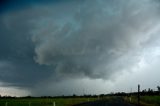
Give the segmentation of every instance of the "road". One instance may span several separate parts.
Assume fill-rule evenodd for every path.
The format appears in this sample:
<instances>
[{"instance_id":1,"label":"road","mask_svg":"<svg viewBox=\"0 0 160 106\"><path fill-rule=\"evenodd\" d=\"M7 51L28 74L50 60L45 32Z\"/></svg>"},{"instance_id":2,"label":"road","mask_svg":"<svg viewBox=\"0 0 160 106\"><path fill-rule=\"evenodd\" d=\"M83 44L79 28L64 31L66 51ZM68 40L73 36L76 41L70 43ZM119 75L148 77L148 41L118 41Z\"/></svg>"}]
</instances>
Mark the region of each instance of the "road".
<instances>
[{"instance_id":1,"label":"road","mask_svg":"<svg viewBox=\"0 0 160 106\"><path fill-rule=\"evenodd\" d=\"M84 103L76 105L73 106L136 106L128 103L127 103L124 101L123 100L121 97L116 97L118 98L115 98L111 100L102 100L91 102Z\"/></svg>"}]
</instances>

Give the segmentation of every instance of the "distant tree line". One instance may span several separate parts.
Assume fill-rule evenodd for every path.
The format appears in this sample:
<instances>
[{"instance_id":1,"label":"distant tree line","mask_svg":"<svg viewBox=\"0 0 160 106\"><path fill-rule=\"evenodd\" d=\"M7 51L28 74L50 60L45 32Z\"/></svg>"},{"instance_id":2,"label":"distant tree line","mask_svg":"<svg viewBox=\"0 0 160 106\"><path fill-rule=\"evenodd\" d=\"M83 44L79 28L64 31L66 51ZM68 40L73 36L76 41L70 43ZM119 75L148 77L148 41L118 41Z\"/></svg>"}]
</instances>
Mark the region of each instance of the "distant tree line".
<instances>
[{"instance_id":1,"label":"distant tree line","mask_svg":"<svg viewBox=\"0 0 160 106\"><path fill-rule=\"evenodd\" d=\"M74 94L70 96L63 96L65 95L59 96L43 96L39 97L29 96L21 97L11 96L5 95L7 96L1 96L0 94L0 98L85 98L83 97L89 98L93 98L91 97L96 98L102 98L108 96L124 96L137 95L138 92L132 92L128 93L122 92L115 92L117 93L111 92L113 93L105 94L95 95L87 94L89 95L86 94L82 95L78 95ZM141 89L140 95L142 96L146 95L151 96L156 95L160 95L160 86L157 86L157 90L154 90L150 88L142 90Z\"/></svg>"},{"instance_id":2,"label":"distant tree line","mask_svg":"<svg viewBox=\"0 0 160 106\"><path fill-rule=\"evenodd\" d=\"M157 86L157 90L155 92L153 89L149 88L148 89L147 91L146 89L142 90L143 91L139 94L143 95L160 95L160 86Z\"/></svg>"}]
</instances>

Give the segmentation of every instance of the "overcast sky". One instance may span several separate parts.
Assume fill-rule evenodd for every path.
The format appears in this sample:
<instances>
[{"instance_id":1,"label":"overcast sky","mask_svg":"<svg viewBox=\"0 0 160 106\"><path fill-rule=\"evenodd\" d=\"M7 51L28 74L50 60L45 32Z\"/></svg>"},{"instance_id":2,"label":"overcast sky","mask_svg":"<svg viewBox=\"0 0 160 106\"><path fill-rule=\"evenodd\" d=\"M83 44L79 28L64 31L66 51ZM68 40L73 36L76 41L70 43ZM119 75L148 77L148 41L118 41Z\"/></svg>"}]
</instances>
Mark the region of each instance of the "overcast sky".
<instances>
[{"instance_id":1,"label":"overcast sky","mask_svg":"<svg viewBox=\"0 0 160 106\"><path fill-rule=\"evenodd\" d=\"M61 95L69 95L76 94L80 95L84 94L96 94L126 91L124 92L136 91L138 84L141 84L141 88L144 89L151 88L156 90L156 86L160 84L160 10L160 0L2 0L0 4L0 91L1 95L24 96L28 95L35 96L41 96L48 95L52 96Z\"/></svg>"}]
</instances>

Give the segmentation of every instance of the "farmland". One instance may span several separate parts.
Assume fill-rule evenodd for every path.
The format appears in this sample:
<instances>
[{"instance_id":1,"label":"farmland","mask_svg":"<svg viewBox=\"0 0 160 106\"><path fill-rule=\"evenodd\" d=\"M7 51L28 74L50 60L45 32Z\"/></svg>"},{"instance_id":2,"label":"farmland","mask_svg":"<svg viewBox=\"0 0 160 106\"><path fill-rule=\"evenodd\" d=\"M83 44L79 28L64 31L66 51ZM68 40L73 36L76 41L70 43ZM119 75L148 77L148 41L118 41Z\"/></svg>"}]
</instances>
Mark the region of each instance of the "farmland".
<instances>
[{"instance_id":1,"label":"farmland","mask_svg":"<svg viewBox=\"0 0 160 106\"><path fill-rule=\"evenodd\" d=\"M141 96L140 99L140 105L143 106L160 106L160 96ZM125 97L125 99L128 103L129 102L133 104L137 104L137 97L136 96L132 96L130 97Z\"/></svg>"},{"instance_id":2,"label":"farmland","mask_svg":"<svg viewBox=\"0 0 160 106\"><path fill-rule=\"evenodd\" d=\"M85 102L89 102L99 100L101 101L94 102L92 103L97 103L101 104L101 102L105 102L105 104L110 103L117 103L120 99L121 98L125 98L123 99L127 102L123 102L121 103L129 103L137 105L137 96L135 95L133 96L104 96L99 98L95 97L69 97L65 98L61 97L56 98L52 97L50 98L33 97L27 98L0 98L0 106L72 106L76 104L84 103ZM140 106L160 106L160 96L156 96L158 95L154 96L140 96Z\"/></svg>"},{"instance_id":3,"label":"farmland","mask_svg":"<svg viewBox=\"0 0 160 106\"><path fill-rule=\"evenodd\" d=\"M157 106L160 106L160 96L142 96L141 99L141 101L145 103L150 104Z\"/></svg>"},{"instance_id":4,"label":"farmland","mask_svg":"<svg viewBox=\"0 0 160 106\"><path fill-rule=\"evenodd\" d=\"M72 105L85 102L92 101L96 100L96 98L1 98L0 101L0 106L72 106Z\"/></svg>"}]
</instances>

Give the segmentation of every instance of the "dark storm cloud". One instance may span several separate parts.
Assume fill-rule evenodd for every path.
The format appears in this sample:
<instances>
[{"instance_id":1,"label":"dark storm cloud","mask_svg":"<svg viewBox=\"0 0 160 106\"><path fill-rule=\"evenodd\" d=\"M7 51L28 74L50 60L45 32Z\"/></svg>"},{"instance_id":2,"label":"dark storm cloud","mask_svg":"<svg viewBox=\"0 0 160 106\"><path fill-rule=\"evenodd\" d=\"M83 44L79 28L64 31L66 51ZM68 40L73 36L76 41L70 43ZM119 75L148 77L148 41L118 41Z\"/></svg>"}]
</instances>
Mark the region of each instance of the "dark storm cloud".
<instances>
[{"instance_id":1,"label":"dark storm cloud","mask_svg":"<svg viewBox=\"0 0 160 106\"><path fill-rule=\"evenodd\" d=\"M30 36L29 32L32 28L32 26L28 25L28 20L32 18L33 17L25 15L25 13L21 12L20 13L16 15L13 13L8 14L0 16L0 38L1 36L0 43L0 64L2 64L0 68L1 75L0 76L0 80L3 82L8 83L7 85L17 86L26 87L32 87L35 83L40 81L42 79L47 76L50 74L41 70L45 70L49 69L42 66L37 65L33 60L34 50L34 46L30 39L31 35Z\"/></svg>"},{"instance_id":2,"label":"dark storm cloud","mask_svg":"<svg viewBox=\"0 0 160 106\"><path fill-rule=\"evenodd\" d=\"M53 70L58 74L66 76L80 76L78 77L86 76L92 78L103 78L107 79L115 73L124 70L128 70L139 61L138 55L139 57L138 51L143 47L142 43L146 42L150 38L151 34L147 35L148 31L157 24L158 17L157 12L157 7L155 2L148 0L139 2L132 0L127 2L123 1L86 1L71 11L65 15L66 18L61 17L55 21L53 15L49 15L33 23L38 23L35 31L33 31L33 37L32 39L35 44L35 54L36 52L35 60L37 63L49 66L57 67Z\"/></svg>"},{"instance_id":3,"label":"dark storm cloud","mask_svg":"<svg viewBox=\"0 0 160 106\"><path fill-rule=\"evenodd\" d=\"M16 10L23 9L36 4L38 3L39 4L45 4L55 2L59 2L62 0L1 0L0 3L0 13L4 13L8 11Z\"/></svg>"},{"instance_id":4,"label":"dark storm cloud","mask_svg":"<svg viewBox=\"0 0 160 106\"><path fill-rule=\"evenodd\" d=\"M69 80L82 78L99 79L111 79L114 75L123 71L130 71L139 63L142 54L147 47L153 47L150 45L158 45L151 39L160 39L157 35L157 31L159 28L159 3L155 0L97 0L71 0L67 2L63 0L59 1L55 0L47 2L35 0L23 1L16 0L16 8L13 8L15 4L11 1L2 3L3 4L3 11L0 15L0 73L0 81L9 86L30 87L28 88L34 87L32 92L36 92L36 88L38 88L37 92L41 94L43 88L38 87L46 85L46 89L50 89L50 83L57 85L60 87L66 86L71 82L64 83L63 80L69 78ZM76 81L70 81L75 84L69 86L76 87ZM61 81L60 85L56 82L57 80ZM59 89L55 87L54 90Z\"/></svg>"}]
</instances>

